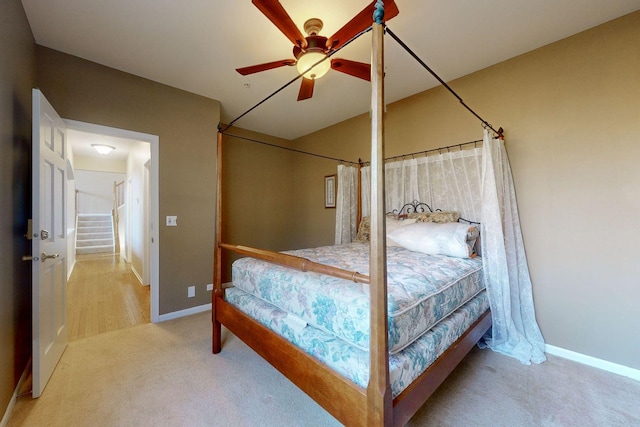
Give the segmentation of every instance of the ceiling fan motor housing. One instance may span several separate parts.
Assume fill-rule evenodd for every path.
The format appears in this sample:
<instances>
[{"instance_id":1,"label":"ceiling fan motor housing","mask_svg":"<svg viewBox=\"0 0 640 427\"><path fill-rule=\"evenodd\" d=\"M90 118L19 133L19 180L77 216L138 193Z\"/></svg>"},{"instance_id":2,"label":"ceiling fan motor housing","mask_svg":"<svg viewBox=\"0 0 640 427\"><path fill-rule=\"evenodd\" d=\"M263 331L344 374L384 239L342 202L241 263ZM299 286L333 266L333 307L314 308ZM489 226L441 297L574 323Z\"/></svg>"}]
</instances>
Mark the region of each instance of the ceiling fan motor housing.
<instances>
[{"instance_id":1,"label":"ceiling fan motor housing","mask_svg":"<svg viewBox=\"0 0 640 427\"><path fill-rule=\"evenodd\" d=\"M306 36L307 46L304 50L298 46L294 46L293 51L294 56L297 60L303 53L309 52L313 52L326 53L328 49L327 49L326 45L327 41L327 37L315 35L312 35L307 37Z\"/></svg>"}]
</instances>

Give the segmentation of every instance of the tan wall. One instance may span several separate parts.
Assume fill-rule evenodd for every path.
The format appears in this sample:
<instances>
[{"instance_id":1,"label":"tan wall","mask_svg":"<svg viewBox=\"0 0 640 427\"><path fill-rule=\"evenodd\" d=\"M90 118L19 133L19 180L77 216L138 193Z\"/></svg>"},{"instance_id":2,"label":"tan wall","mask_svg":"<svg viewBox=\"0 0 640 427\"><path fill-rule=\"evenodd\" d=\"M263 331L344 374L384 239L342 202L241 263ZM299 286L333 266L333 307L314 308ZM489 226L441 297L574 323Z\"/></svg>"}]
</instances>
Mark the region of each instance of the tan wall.
<instances>
[{"instance_id":1,"label":"tan wall","mask_svg":"<svg viewBox=\"0 0 640 427\"><path fill-rule=\"evenodd\" d=\"M223 139L223 229L222 238L225 243L238 244L276 251L290 249L292 232L290 224L293 217L292 207L294 203L293 193L294 179L291 168L294 158L292 152L225 135ZM285 147L290 146L289 141L232 127L229 133ZM225 251L223 255L224 274L223 281L230 281L230 262L238 257Z\"/></svg>"},{"instance_id":2,"label":"tan wall","mask_svg":"<svg viewBox=\"0 0 640 427\"><path fill-rule=\"evenodd\" d=\"M640 183L640 78L640 11L630 15L452 82L452 86L471 107L496 127L505 127L506 142L514 177L538 320L547 344L635 368L640 369L636 339L640 325L640 264L635 253L640 232L638 187ZM482 132L479 122L441 87L388 106L386 126L387 156L407 153L480 139ZM298 139L299 148L306 149L322 146L324 154L345 158L370 158L368 116L362 116ZM306 226L321 224L326 234L333 231L322 215L314 209Z\"/></svg>"},{"instance_id":3,"label":"tan wall","mask_svg":"<svg viewBox=\"0 0 640 427\"><path fill-rule=\"evenodd\" d=\"M31 243L23 237L31 210L31 92L35 79L35 44L21 2L17 0L1 0L0 5L0 153L0 235L4 236L0 249L0 414L4 414L18 381L28 362L31 351L31 263L21 261L21 256L31 254Z\"/></svg>"},{"instance_id":4,"label":"tan wall","mask_svg":"<svg viewBox=\"0 0 640 427\"><path fill-rule=\"evenodd\" d=\"M295 177L294 196L295 204L292 210L291 224L292 228L291 239L291 246L295 248L314 247L329 245L333 245L335 241L335 222L336 208L325 208L324 176L337 174L337 165L335 161L312 157L308 158L298 156L293 166ZM322 151L315 147L311 147L308 151L317 153Z\"/></svg>"},{"instance_id":5,"label":"tan wall","mask_svg":"<svg viewBox=\"0 0 640 427\"><path fill-rule=\"evenodd\" d=\"M211 296L205 285L212 282L212 264L214 235L215 165L215 137L221 109L217 101L185 92L46 48L37 46L37 83L44 94L63 118L140 132L159 136L159 178L160 300L159 313L163 314L209 303ZM178 227L164 227L164 218L168 215L178 215ZM187 298L187 288L191 285L196 285L196 298Z\"/></svg>"},{"instance_id":6,"label":"tan wall","mask_svg":"<svg viewBox=\"0 0 640 427\"><path fill-rule=\"evenodd\" d=\"M225 135L223 141L223 243L238 244L276 251L334 244L335 209L324 209L324 176L336 174L336 165L334 161L317 158ZM288 148L297 148L290 141L233 127L227 133ZM224 281L230 281L230 264L237 257L226 250L223 254Z\"/></svg>"},{"instance_id":7,"label":"tan wall","mask_svg":"<svg viewBox=\"0 0 640 427\"><path fill-rule=\"evenodd\" d=\"M278 251L283 250L334 244L335 210L324 206L324 176L336 174L336 161L306 155L276 148L241 139L224 136L223 165L223 242L244 245ZM233 127L229 132L272 144L300 149L289 141ZM306 152L324 155L324 147L309 147ZM226 252L223 261L228 274L232 257L227 257ZM229 280L230 276L226 273L223 280Z\"/></svg>"}]
</instances>

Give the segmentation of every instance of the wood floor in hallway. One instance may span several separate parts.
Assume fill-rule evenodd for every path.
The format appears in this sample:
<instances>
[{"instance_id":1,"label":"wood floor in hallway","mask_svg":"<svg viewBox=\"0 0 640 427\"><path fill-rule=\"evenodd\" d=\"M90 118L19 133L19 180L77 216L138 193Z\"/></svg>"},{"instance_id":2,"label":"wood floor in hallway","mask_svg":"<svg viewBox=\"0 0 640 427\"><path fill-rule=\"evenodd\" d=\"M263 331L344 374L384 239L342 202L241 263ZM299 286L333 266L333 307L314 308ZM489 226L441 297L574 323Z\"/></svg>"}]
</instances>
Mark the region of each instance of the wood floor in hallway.
<instances>
[{"instance_id":1,"label":"wood floor in hallway","mask_svg":"<svg viewBox=\"0 0 640 427\"><path fill-rule=\"evenodd\" d=\"M131 270L130 265L119 256L109 255L79 255L67 286L67 324L69 341L80 339L110 331L121 329L150 322L150 301L149 286L142 286Z\"/></svg>"}]
</instances>

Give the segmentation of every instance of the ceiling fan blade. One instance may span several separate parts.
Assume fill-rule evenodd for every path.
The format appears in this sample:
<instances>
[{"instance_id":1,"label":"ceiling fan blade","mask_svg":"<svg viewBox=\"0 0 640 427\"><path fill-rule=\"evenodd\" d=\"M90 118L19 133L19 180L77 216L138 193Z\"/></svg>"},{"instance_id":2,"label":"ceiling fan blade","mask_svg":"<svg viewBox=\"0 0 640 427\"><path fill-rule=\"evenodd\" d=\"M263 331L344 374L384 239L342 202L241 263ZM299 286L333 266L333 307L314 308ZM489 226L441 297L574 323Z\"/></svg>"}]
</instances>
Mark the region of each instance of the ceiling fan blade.
<instances>
[{"instance_id":1,"label":"ceiling fan blade","mask_svg":"<svg viewBox=\"0 0 640 427\"><path fill-rule=\"evenodd\" d=\"M291 66L295 65L296 61L292 59L285 59L287 60L282 60L266 63L245 67L236 69L236 71L242 75L247 75L276 68L284 66Z\"/></svg>"},{"instance_id":2,"label":"ceiling fan blade","mask_svg":"<svg viewBox=\"0 0 640 427\"><path fill-rule=\"evenodd\" d=\"M327 47L333 50L337 49L359 33L372 25L373 21L373 13L375 9L375 0L371 4L366 7L346 24L327 40ZM399 10L394 0L388 0L384 2L385 6L385 22L398 15Z\"/></svg>"},{"instance_id":3,"label":"ceiling fan blade","mask_svg":"<svg viewBox=\"0 0 640 427\"><path fill-rule=\"evenodd\" d=\"M307 44L306 39L278 0L252 0L252 3L278 28L293 44L304 48Z\"/></svg>"},{"instance_id":4,"label":"ceiling fan blade","mask_svg":"<svg viewBox=\"0 0 640 427\"><path fill-rule=\"evenodd\" d=\"M297 100L299 101L311 98L313 95L314 84L315 80L313 79L308 79L303 77L298 96Z\"/></svg>"},{"instance_id":5,"label":"ceiling fan blade","mask_svg":"<svg viewBox=\"0 0 640 427\"><path fill-rule=\"evenodd\" d=\"M371 81L371 68L370 64L350 60L335 58L337 59L331 59L331 68L337 71L369 81Z\"/></svg>"}]
</instances>

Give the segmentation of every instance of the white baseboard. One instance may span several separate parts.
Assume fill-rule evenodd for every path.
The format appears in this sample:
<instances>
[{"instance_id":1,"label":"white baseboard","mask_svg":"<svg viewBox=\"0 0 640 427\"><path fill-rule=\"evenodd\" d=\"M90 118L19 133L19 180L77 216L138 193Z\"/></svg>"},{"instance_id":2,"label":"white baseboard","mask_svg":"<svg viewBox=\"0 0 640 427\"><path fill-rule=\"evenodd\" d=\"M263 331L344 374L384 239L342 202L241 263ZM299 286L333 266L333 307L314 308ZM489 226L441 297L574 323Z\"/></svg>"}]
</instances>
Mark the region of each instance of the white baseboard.
<instances>
[{"instance_id":1,"label":"white baseboard","mask_svg":"<svg viewBox=\"0 0 640 427\"><path fill-rule=\"evenodd\" d=\"M561 348L545 344L545 352L550 354L600 369L636 380L640 382L640 370L629 367L575 352Z\"/></svg>"},{"instance_id":2,"label":"white baseboard","mask_svg":"<svg viewBox=\"0 0 640 427\"><path fill-rule=\"evenodd\" d=\"M19 391L20 391L25 380L28 376L30 372L31 368L31 360L29 360L17 384L13 394L9 402L5 412L0 423L0 427L6 427L12 414L14 408L17 400Z\"/></svg>"},{"instance_id":3,"label":"white baseboard","mask_svg":"<svg viewBox=\"0 0 640 427\"><path fill-rule=\"evenodd\" d=\"M141 276L132 264L130 264L130 269L131 271L138 280L141 285L145 285Z\"/></svg>"},{"instance_id":4,"label":"white baseboard","mask_svg":"<svg viewBox=\"0 0 640 427\"><path fill-rule=\"evenodd\" d=\"M211 310L212 308L212 303L207 304L169 313L159 315L158 322L162 322L165 321L179 318L199 313Z\"/></svg>"}]
</instances>

